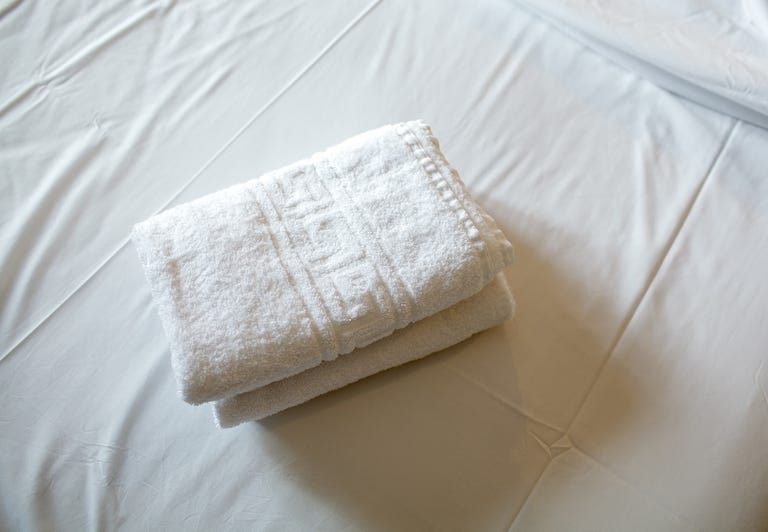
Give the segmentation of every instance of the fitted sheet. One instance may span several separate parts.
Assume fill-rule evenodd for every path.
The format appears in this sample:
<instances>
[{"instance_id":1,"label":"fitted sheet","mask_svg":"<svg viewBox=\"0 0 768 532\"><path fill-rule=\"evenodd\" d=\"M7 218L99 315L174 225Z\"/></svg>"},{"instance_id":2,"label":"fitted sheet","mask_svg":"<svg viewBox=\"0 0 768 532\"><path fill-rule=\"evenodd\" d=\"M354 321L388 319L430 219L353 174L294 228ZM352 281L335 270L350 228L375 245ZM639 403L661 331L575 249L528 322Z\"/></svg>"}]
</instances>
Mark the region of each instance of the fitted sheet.
<instances>
[{"instance_id":1,"label":"fitted sheet","mask_svg":"<svg viewBox=\"0 0 768 532\"><path fill-rule=\"evenodd\" d=\"M517 3L487 0L478 3L381 1L371 2L143 3L101 2L98 6L9 4L0 20L2 79L0 90L0 399L0 528L12 530L212 529L349 530L762 530L768 520L768 391L765 272L768 134L763 129L673 95L608 59ZM517 263L506 275L519 305L516 319L434 356L378 375L261 422L218 432L207 409L188 406L175 397L168 347L137 258L125 244L131 225L164 208L252 178L375 126L420 117L429 122L472 193L492 214L515 246Z\"/></svg>"}]
</instances>

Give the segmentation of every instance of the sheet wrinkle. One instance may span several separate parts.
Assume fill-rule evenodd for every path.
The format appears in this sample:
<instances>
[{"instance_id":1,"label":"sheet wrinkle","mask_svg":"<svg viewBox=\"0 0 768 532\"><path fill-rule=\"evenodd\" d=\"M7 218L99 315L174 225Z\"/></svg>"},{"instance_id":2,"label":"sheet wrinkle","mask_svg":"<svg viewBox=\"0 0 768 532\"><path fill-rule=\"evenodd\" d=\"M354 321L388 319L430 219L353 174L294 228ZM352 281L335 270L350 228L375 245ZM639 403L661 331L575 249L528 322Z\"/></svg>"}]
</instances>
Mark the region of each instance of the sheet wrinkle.
<instances>
[{"instance_id":1,"label":"sheet wrinkle","mask_svg":"<svg viewBox=\"0 0 768 532\"><path fill-rule=\"evenodd\" d=\"M545 473L552 463L554 459L550 456L528 492L520 505L517 510L512 520L507 528L507 532L512 532L514 525L522 511L530 499L539 484Z\"/></svg>"},{"instance_id":2,"label":"sheet wrinkle","mask_svg":"<svg viewBox=\"0 0 768 532\"><path fill-rule=\"evenodd\" d=\"M680 18L674 25L665 23L665 17L654 11L649 2L646 10L651 22L644 25L635 22L641 11L621 13L621 3L607 7L582 1L581 12L573 3L560 0L516 0L520 6L558 31L621 67L674 94L719 112L764 128L768 127L768 109L761 94L764 79L767 74L760 61L760 52L765 44L764 38L714 9L703 11L707 16L695 16L698 12ZM685 22L713 19L708 25L693 26ZM745 47L747 39L751 41L751 50ZM655 45L647 45L652 40L657 41Z\"/></svg>"},{"instance_id":3,"label":"sheet wrinkle","mask_svg":"<svg viewBox=\"0 0 768 532\"><path fill-rule=\"evenodd\" d=\"M691 212L732 138L736 127L742 121L734 119L715 154L699 186L671 236L637 301L630 310L606 356L565 431L554 429L563 432L563 438L568 438L571 448L575 449L599 466L621 480L636 491L647 497L647 495L606 466L579 448L575 442L570 438L571 430L581 411L627 329L673 247ZM550 455L550 459L544 467L529 491L507 529L507 532L512 532L515 522L542 479L544 474L558 455L562 453L554 456ZM690 525L690 522L654 499L649 499L685 523ZM533 421L540 422L534 418L516 409L521 414ZM497 397L490 392L492 396Z\"/></svg>"},{"instance_id":4,"label":"sheet wrinkle","mask_svg":"<svg viewBox=\"0 0 768 532\"><path fill-rule=\"evenodd\" d=\"M156 3L145 8L128 19L123 23L106 32L94 41L77 50L67 58L47 71L39 74L36 79L18 91L6 101L0 105L0 118L31 95L35 94L36 90L53 83L58 76L64 75L67 71L86 63L101 51L108 45L124 36L136 26L144 22L147 18L158 10L160 4ZM173 4L168 4L167 9Z\"/></svg>"},{"instance_id":5,"label":"sheet wrinkle","mask_svg":"<svg viewBox=\"0 0 768 532\"><path fill-rule=\"evenodd\" d=\"M293 77L268 101L250 118L235 133L212 157L157 210L152 214L157 214L167 208L209 167L248 129L254 124L256 120L270 108L283 96L321 60L358 24L378 5L383 1L381 0L374 0L345 26L318 54ZM127 235L115 249L111 252L80 282L76 284L74 289L68 294L3 353L0 357L0 363L21 345L41 326L49 319L74 295L80 290L129 243L130 239Z\"/></svg>"},{"instance_id":6,"label":"sheet wrinkle","mask_svg":"<svg viewBox=\"0 0 768 532\"><path fill-rule=\"evenodd\" d=\"M42 270L49 266L50 261L45 259L52 249L48 244L49 236L47 235L39 240L33 238L35 230L45 219L58 220L58 227L66 226L66 219L81 214L72 212L67 206L62 206L58 200L62 197L63 190L68 189L75 195L82 193L82 185L78 185L77 176L91 167L94 159L93 155L101 151L104 145L103 138L88 136L82 138L80 144L61 154L60 160L54 163L50 172L33 195L13 222L18 222L8 229L9 237L7 250L0 245L0 265L17 269L20 262L30 264L22 268L15 281L9 280L8 284L0 282L0 298L16 311L7 311L11 315L9 322L17 321L18 314L23 313L26 309L23 295L39 276ZM14 256L13 247L17 242L29 242L30 251L26 257ZM16 329L12 328L7 332L14 333Z\"/></svg>"},{"instance_id":7,"label":"sheet wrinkle","mask_svg":"<svg viewBox=\"0 0 768 532\"><path fill-rule=\"evenodd\" d=\"M493 391L488 387L467 375L460 370L449 365L446 365L442 368L452 373L466 382L472 385L489 396L517 413L527 419L550 429L560 434L565 434L565 430L554 426L537 418L524 410L519 406L512 403Z\"/></svg>"},{"instance_id":8,"label":"sheet wrinkle","mask_svg":"<svg viewBox=\"0 0 768 532\"><path fill-rule=\"evenodd\" d=\"M545 473L549 468L558 456L567 451L574 450L587 458L602 470L622 483L629 488L682 522L689 526L692 531L697 529L685 516L679 514L648 494L605 464L602 463L592 456L580 448L565 434L562 439L567 439L567 447L556 454L551 454L549 459L531 488L523 502L518 509L511 523L507 528L507 532L512 532L514 524L539 484ZM557 447L559 440L552 445L547 445L545 442L539 441L542 446L553 447ZM538 442L538 438L534 436Z\"/></svg>"},{"instance_id":9,"label":"sheet wrinkle","mask_svg":"<svg viewBox=\"0 0 768 532\"><path fill-rule=\"evenodd\" d=\"M649 291L658 274L670 253L691 212L701 195L704 188L730 142L737 125L741 123L741 120L735 119L725 135L698 187L681 217L653 269L640 294L623 321L604 359L601 363L591 383L574 414L566 430L566 434L570 434L573 425L610 359L624 335Z\"/></svg>"},{"instance_id":10,"label":"sheet wrinkle","mask_svg":"<svg viewBox=\"0 0 768 532\"><path fill-rule=\"evenodd\" d=\"M0 18L1 18L9 14L17 8L22 2L22 0L13 0L4 6L0 6Z\"/></svg>"},{"instance_id":11,"label":"sheet wrinkle","mask_svg":"<svg viewBox=\"0 0 768 532\"><path fill-rule=\"evenodd\" d=\"M640 488L606 464L603 463L579 447L576 443L572 441L572 448L591 461L601 469L617 479L626 486L635 492L643 496L646 500L651 502L690 527L691 530L698 530L685 516L680 514Z\"/></svg>"}]
</instances>

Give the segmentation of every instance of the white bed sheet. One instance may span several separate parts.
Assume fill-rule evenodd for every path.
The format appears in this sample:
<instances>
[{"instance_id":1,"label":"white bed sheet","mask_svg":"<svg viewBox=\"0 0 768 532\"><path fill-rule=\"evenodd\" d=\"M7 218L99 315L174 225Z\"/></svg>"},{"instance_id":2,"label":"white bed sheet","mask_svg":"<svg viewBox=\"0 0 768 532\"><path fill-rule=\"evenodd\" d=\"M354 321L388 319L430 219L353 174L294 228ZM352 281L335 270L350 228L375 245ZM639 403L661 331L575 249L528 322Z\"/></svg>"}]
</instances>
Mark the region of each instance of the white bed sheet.
<instances>
[{"instance_id":1,"label":"white bed sheet","mask_svg":"<svg viewBox=\"0 0 768 532\"><path fill-rule=\"evenodd\" d=\"M609 2L586 0L519 0L562 30L616 62L669 90L717 110L766 128L768 124L768 3L763 0L678 0L671 2L664 0L616 0Z\"/></svg>"},{"instance_id":2,"label":"white bed sheet","mask_svg":"<svg viewBox=\"0 0 768 532\"><path fill-rule=\"evenodd\" d=\"M243 2L225 6L220 2L171 3L163 2L98 2L93 5L64 2L53 9L49 2L24 2L5 14L0 25L0 68L5 74L0 91L0 127L3 133L3 179L0 185L0 261L5 272L0 289L0 359L34 330L126 241L129 228L167 203L255 117L323 56L365 10L369 1L334 2Z\"/></svg>"},{"instance_id":3,"label":"white bed sheet","mask_svg":"<svg viewBox=\"0 0 768 532\"><path fill-rule=\"evenodd\" d=\"M2 293L0 383L0 530L266 529L291 530L762 530L768 522L768 388L765 272L768 194L764 181L768 136L764 131L671 95L601 57L513 3L384 0L371 3L153 3L85 9L21 4L6 11L1 22L3 74L0 121ZM253 177L371 127L417 117L429 121L475 197L491 211L515 245L518 262L507 275L519 304L517 320L422 361L389 371L269 419L225 432L214 429L209 409L189 407L175 397L167 345L134 251L124 245L131 224L162 208Z\"/></svg>"}]
</instances>

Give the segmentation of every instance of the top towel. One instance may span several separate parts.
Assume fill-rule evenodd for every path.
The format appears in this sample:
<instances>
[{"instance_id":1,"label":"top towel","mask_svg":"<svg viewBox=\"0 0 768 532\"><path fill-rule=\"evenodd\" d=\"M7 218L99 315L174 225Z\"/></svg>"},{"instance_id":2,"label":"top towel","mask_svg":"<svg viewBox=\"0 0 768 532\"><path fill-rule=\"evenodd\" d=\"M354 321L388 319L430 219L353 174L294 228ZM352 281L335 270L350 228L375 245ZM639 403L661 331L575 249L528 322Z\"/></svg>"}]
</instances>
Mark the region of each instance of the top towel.
<instances>
[{"instance_id":1,"label":"top towel","mask_svg":"<svg viewBox=\"0 0 768 532\"><path fill-rule=\"evenodd\" d=\"M419 120L384 127L358 135L326 151L255 179L165 211L137 225L132 234L168 338L181 397L194 405L244 392L298 373L383 338L396 330L440 311L479 292L503 268L512 263L512 247L489 215L470 197L454 169L446 161L428 126Z\"/></svg>"}]
</instances>

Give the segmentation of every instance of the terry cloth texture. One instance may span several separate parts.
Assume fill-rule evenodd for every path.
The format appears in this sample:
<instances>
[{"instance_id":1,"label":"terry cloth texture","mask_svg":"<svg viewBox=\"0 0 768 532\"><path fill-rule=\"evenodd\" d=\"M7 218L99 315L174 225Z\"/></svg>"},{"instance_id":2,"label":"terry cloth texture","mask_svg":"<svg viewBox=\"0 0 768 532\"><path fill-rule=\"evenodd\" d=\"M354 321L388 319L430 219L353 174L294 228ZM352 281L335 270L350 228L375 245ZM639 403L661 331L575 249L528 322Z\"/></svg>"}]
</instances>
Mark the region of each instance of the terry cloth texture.
<instances>
[{"instance_id":1,"label":"terry cloth texture","mask_svg":"<svg viewBox=\"0 0 768 532\"><path fill-rule=\"evenodd\" d=\"M502 274L498 274L496 278L478 293L440 312L394 332L389 336L355 351L349 355L325 362L298 374L254 390L214 403L214 416L221 428L231 427L247 421L261 419L379 372L420 358L458 343L476 333L509 320L514 312L514 301Z\"/></svg>"},{"instance_id":2,"label":"terry cloth texture","mask_svg":"<svg viewBox=\"0 0 768 532\"><path fill-rule=\"evenodd\" d=\"M479 292L502 269L512 262L512 247L489 215L470 197L454 169L446 161L427 124L417 121L383 127L357 136L308 159L158 214L136 226L132 235L168 338L180 396L192 404L221 399L284 379L390 335L394 331L443 310Z\"/></svg>"}]
</instances>

